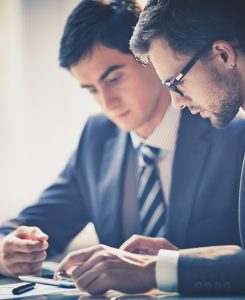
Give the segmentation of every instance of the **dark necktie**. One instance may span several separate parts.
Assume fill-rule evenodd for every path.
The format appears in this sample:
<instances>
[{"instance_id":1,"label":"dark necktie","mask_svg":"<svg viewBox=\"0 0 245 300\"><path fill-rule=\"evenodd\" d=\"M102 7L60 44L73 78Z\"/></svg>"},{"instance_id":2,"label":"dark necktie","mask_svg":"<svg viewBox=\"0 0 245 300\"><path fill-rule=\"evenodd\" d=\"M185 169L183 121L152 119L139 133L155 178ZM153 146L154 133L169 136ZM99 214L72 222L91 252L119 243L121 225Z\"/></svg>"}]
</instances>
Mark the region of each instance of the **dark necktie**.
<instances>
[{"instance_id":1,"label":"dark necktie","mask_svg":"<svg viewBox=\"0 0 245 300\"><path fill-rule=\"evenodd\" d=\"M166 211L163 193L158 168L156 162L157 157L159 154L160 149L142 144L141 144L139 148L139 172L138 191L138 195L139 211L141 224L142 234L146 236L156 237L160 237L164 235L165 231L165 227Z\"/></svg>"}]
</instances>

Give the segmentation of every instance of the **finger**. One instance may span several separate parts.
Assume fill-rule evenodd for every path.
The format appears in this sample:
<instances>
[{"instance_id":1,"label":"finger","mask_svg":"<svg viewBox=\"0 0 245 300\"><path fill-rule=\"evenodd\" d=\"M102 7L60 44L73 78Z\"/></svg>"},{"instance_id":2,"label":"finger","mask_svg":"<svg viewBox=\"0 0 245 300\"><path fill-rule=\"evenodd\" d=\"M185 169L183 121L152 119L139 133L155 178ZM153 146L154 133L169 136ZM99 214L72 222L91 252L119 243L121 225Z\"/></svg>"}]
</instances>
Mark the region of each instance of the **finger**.
<instances>
[{"instance_id":1,"label":"finger","mask_svg":"<svg viewBox=\"0 0 245 300\"><path fill-rule=\"evenodd\" d=\"M102 295L106 293L107 291L111 289L112 288L106 287L106 283L102 281L98 278L92 282L91 283L89 286L87 286L86 290L89 294L94 295Z\"/></svg>"},{"instance_id":2,"label":"finger","mask_svg":"<svg viewBox=\"0 0 245 300\"><path fill-rule=\"evenodd\" d=\"M106 263L102 261L101 262L93 266L85 272L86 273L81 272L82 274L76 278L74 280L76 285L79 289L83 291L83 290L87 291L92 294L102 293L102 294L106 292L109 288L111 285L112 280L107 281L109 277L108 275L110 267L110 264L113 268L113 262L107 261Z\"/></svg>"},{"instance_id":3,"label":"finger","mask_svg":"<svg viewBox=\"0 0 245 300\"><path fill-rule=\"evenodd\" d=\"M81 290L86 290L86 287L94 281L99 275L99 273L95 271L96 267L94 267L90 269L85 273L82 272L81 276L76 277L76 278L72 276L77 287Z\"/></svg>"},{"instance_id":4,"label":"finger","mask_svg":"<svg viewBox=\"0 0 245 300\"><path fill-rule=\"evenodd\" d=\"M43 241L47 241L48 239L48 235L43 232L40 228L36 227L20 226L16 231L16 236L22 239L27 239Z\"/></svg>"},{"instance_id":5,"label":"finger","mask_svg":"<svg viewBox=\"0 0 245 300\"><path fill-rule=\"evenodd\" d=\"M144 244L145 237L137 235L134 235L132 236L120 246L120 249L125 251L132 252L138 252L138 251L141 247L142 244Z\"/></svg>"},{"instance_id":6,"label":"finger","mask_svg":"<svg viewBox=\"0 0 245 300\"><path fill-rule=\"evenodd\" d=\"M76 281L74 282L78 282L80 287L86 289L89 284L96 279L98 275L101 276L107 276L109 272L113 269L118 269L120 265L120 270L124 269L123 268L123 264L120 264L121 259L120 256L120 251L115 248L117 255L119 251L119 258L111 249L109 253L104 250L96 253L85 262L81 265L76 268L72 273L72 278ZM132 263L137 263L137 260L134 260L133 254L130 254ZM128 260L127 256L124 258Z\"/></svg>"},{"instance_id":7,"label":"finger","mask_svg":"<svg viewBox=\"0 0 245 300\"><path fill-rule=\"evenodd\" d=\"M106 293L110 288L111 290L111 282L107 280L107 275L105 274L101 274L96 276L93 281L92 279L89 284L87 284L85 289L89 294L94 295L102 295ZM79 285L79 280L77 284Z\"/></svg>"},{"instance_id":8,"label":"finger","mask_svg":"<svg viewBox=\"0 0 245 300\"><path fill-rule=\"evenodd\" d=\"M6 240L6 241L4 245L4 249L3 249L6 253L7 251L14 252L19 252L30 253L34 252L45 251L48 247L48 242L46 241L40 241L26 240L18 238L14 236L13 236Z\"/></svg>"},{"instance_id":9,"label":"finger","mask_svg":"<svg viewBox=\"0 0 245 300\"><path fill-rule=\"evenodd\" d=\"M14 264L17 263L39 263L45 260L47 256L47 255L46 251L40 251L38 252L27 253L19 252L7 252L3 257L5 260Z\"/></svg>"},{"instance_id":10,"label":"finger","mask_svg":"<svg viewBox=\"0 0 245 300\"><path fill-rule=\"evenodd\" d=\"M163 249L167 249L176 250L176 247L166 240L167 239L161 238L156 238L141 236L135 235L137 236L133 236L120 247L120 249L133 253L148 255L157 255L158 251L162 248Z\"/></svg>"},{"instance_id":11,"label":"finger","mask_svg":"<svg viewBox=\"0 0 245 300\"><path fill-rule=\"evenodd\" d=\"M75 268L72 272L72 276L75 280L76 279L84 274L89 270L92 270L94 267L98 269L98 271L102 271L103 270L99 267L102 267L101 263L103 263L105 266L107 262L110 259L108 254L103 250L95 252L93 255L92 255L82 264L81 264Z\"/></svg>"},{"instance_id":12,"label":"finger","mask_svg":"<svg viewBox=\"0 0 245 300\"><path fill-rule=\"evenodd\" d=\"M58 272L64 271L67 273L69 273L69 269L76 267L81 264L83 263L96 252L99 251L104 247L106 246L100 245L95 245L97 246L90 247L85 249L74 251L68 254L61 262L58 266L55 272L54 276L54 280L59 280L59 277Z\"/></svg>"}]
</instances>

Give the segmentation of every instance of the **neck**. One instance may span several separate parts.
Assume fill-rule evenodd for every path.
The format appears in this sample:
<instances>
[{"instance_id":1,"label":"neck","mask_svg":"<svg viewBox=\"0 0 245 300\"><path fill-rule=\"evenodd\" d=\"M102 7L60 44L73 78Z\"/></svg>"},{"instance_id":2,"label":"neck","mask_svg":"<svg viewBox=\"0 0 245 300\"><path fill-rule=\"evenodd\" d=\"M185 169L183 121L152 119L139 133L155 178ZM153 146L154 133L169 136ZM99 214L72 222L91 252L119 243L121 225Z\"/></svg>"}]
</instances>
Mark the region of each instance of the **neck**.
<instances>
[{"instance_id":1,"label":"neck","mask_svg":"<svg viewBox=\"0 0 245 300\"><path fill-rule=\"evenodd\" d=\"M145 139L147 139L152 133L155 129L160 123L164 117L168 109L171 102L171 98L169 92L164 90L162 94L162 101L159 101L159 106L154 109L155 113L149 121L145 125L135 131L141 137Z\"/></svg>"}]
</instances>

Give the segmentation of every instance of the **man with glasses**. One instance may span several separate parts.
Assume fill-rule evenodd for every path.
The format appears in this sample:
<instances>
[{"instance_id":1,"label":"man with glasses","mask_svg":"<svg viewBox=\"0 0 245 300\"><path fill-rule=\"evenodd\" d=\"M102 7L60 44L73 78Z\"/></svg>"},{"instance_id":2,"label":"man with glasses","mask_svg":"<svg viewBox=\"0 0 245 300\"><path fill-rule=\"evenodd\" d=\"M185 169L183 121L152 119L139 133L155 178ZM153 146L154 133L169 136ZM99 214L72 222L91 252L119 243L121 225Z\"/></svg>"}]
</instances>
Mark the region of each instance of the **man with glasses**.
<instances>
[{"instance_id":1,"label":"man with glasses","mask_svg":"<svg viewBox=\"0 0 245 300\"><path fill-rule=\"evenodd\" d=\"M142 60L145 66L149 57L149 65L153 64L164 86L170 90L173 103L179 110L188 107L193 114L199 113L204 118L210 119L213 125L219 128L227 125L236 115L240 107L245 108L245 0L149 0L141 16L131 40L131 48L138 60ZM134 263L130 262L130 255L123 260L123 253L112 249L95 248L67 257L58 268L68 269L75 264L82 264L74 273L74 278L80 278L77 284L83 285L85 280L92 279L98 269L103 273L104 282L95 277L95 282L105 289L109 288L118 288L123 291L130 292L144 291L158 286L161 290L176 291L185 294L198 295L245 294L245 251L236 245L215 247L198 248L176 251L162 250L156 255L161 246L161 239L157 239L142 237L133 237L120 248L130 252L145 253L136 257ZM245 247L245 173L241 182L238 223L240 230L240 242ZM213 178L215 184L224 188L219 177ZM141 268L140 258L145 260L147 268ZM220 203L219 210L225 208L225 203ZM92 258L84 264L83 259L87 260L90 254ZM208 158L204 164L210 164ZM224 220L224 224L228 221L229 217ZM229 159L225 164L229 166ZM108 277L112 283L108 284ZM211 193L210 198L215 200ZM215 209L210 205L210 210ZM144 271L143 276L139 275ZM121 255L121 259L116 258Z\"/></svg>"},{"instance_id":2,"label":"man with glasses","mask_svg":"<svg viewBox=\"0 0 245 300\"><path fill-rule=\"evenodd\" d=\"M199 113L204 118L208 118L215 127L220 128L227 126L237 113L240 107L245 109L245 0L180 0L176 1L166 0L150 0L141 15L131 40L131 49L137 57L148 57L153 64L164 86L170 90L172 101L177 110L188 107L193 114ZM245 250L235 246L215 247L185 250L178 253L160 250L156 267L157 273L164 274L164 264L173 267L173 273L172 282L167 282L163 276L159 275L158 286L163 289L167 286L184 294L245 294ZM245 248L245 173L243 172L240 187L239 212L238 220L239 224L241 244ZM138 243L144 248L154 249L154 240L144 243L144 239L139 237L128 242L126 249L132 251ZM221 185L219 178L216 178L216 184ZM167 261L168 256L173 260Z\"/></svg>"}]
</instances>

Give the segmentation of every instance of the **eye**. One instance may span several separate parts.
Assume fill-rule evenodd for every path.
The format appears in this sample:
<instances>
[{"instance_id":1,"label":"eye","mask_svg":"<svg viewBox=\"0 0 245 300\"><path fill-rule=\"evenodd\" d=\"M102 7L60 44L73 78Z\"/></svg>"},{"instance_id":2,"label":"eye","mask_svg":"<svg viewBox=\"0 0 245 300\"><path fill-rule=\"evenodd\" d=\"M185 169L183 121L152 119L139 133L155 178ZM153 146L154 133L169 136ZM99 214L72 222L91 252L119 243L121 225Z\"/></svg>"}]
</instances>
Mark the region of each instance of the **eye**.
<instances>
[{"instance_id":1,"label":"eye","mask_svg":"<svg viewBox=\"0 0 245 300\"><path fill-rule=\"evenodd\" d=\"M89 93L93 94L97 94L97 90L94 88L89 88L87 89Z\"/></svg>"},{"instance_id":2,"label":"eye","mask_svg":"<svg viewBox=\"0 0 245 300\"><path fill-rule=\"evenodd\" d=\"M110 78L108 78L108 82L111 84L116 84L120 82L123 76L121 75L123 74L117 74L117 75Z\"/></svg>"},{"instance_id":3,"label":"eye","mask_svg":"<svg viewBox=\"0 0 245 300\"><path fill-rule=\"evenodd\" d=\"M117 77L115 77L111 79L108 81L111 83L116 83L117 82L119 78Z\"/></svg>"}]
</instances>

